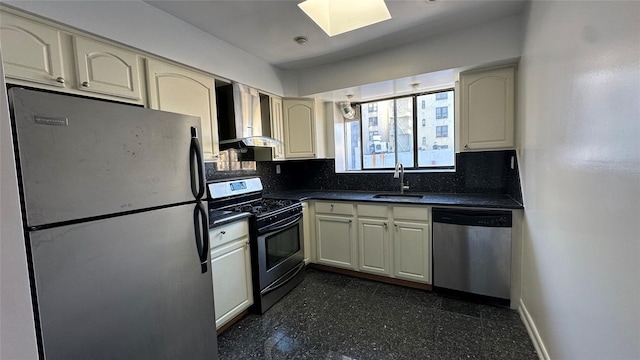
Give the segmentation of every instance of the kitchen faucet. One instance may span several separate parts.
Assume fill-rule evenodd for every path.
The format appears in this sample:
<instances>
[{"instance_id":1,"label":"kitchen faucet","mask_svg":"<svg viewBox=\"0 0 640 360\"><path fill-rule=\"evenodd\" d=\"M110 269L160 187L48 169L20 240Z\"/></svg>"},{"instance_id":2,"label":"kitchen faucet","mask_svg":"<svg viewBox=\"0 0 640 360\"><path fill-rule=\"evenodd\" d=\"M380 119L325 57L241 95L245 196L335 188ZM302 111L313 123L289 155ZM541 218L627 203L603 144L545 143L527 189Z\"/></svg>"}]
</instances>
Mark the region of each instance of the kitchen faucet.
<instances>
[{"instance_id":1,"label":"kitchen faucet","mask_svg":"<svg viewBox=\"0 0 640 360\"><path fill-rule=\"evenodd\" d=\"M408 185L404 185L404 167L402 163L398 162L395 167L394 178L400 178L400 193L403 194L404 190L408 190L409 186Z\"/></svg>"}]
</instances>

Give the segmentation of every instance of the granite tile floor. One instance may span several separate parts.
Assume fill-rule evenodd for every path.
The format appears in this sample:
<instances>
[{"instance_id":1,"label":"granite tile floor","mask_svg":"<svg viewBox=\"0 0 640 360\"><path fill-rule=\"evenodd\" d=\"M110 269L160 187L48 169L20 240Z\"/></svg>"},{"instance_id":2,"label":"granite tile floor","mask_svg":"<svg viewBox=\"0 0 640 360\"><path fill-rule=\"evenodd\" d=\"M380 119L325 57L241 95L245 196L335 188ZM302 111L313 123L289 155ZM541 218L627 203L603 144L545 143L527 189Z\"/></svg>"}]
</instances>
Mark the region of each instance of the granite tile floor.
<instances>
[{"instance_id":1,"label":"granite tile floor","mask_svg":"<svg viewBox=\"0 0 640 360\"><path fill-rule=\"evenodd\" d=\"M455 299L430 292L381 283L308 268L305 280L263 315L249 314L218 337L220 359L360 359L493 359L534 360L539 359L517 311Z\"/></svg>"}]
</instances>

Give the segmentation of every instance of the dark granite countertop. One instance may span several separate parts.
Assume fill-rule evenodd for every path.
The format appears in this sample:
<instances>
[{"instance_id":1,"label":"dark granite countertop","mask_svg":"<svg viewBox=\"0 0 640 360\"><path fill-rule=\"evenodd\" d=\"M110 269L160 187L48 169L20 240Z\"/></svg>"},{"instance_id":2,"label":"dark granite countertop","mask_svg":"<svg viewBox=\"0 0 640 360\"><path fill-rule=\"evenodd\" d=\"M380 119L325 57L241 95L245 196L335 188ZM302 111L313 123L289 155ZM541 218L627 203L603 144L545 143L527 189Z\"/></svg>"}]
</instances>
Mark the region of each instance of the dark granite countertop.
<instances>
[{"instance_id":1,"label":"dark granite countertop","mask_svg":"<svg viewBox=\"0 0 640 360\"><path fill-rule=\"evenodd\" d=\"M389 203L412 204L464 207L492 208L507 209L522 209L525 207L508 195L504 194L474 194L452 193L431 193L409 192L404 194L408 194L423 195L421 198L375 198L374 195L379 194L398 194L390 192L341 191L333 190L298 190L274 193L264 195L265 198L273 198L302 200L326 200L376 202Z\"/></svg>"},{"instance_id":2,"label":"dark granite countertop","mask_svg":"<svg viewBox=\"0 0 640 360\"><path fill-rule=\"evenodd\" d=\"M223 225L237 221L251 216L251 214L246 212L238 212L215 210L211 210L213 211L209 211L209 229L211 229Z\"/></svg>"}]
</instances>

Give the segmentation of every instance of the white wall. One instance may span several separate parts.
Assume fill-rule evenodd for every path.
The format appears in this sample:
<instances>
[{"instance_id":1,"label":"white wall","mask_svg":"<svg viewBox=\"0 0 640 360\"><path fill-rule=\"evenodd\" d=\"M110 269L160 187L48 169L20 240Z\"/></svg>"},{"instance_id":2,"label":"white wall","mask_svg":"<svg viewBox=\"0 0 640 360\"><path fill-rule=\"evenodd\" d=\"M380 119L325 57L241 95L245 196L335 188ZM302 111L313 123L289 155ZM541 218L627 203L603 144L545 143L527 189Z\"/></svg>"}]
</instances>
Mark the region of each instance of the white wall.
<instances>
[{"instance_id":1,"label":"white wall","mask_svg":"<svg viewBox=\"0 0 640 360\"><path fill-rule=\"evenodd\" d=\"M222 77L242 83L279 95L283 95L283 87L280 78L280 71L263 60L202 31L139 0L115 1L88 0L78 1L53 1L2 1L9 5L112 40L203 70Z\"/></svg>"},{"instance_id":2,"label":"white wall","mask_svg":"<svg viewBox=\"0 0 640 360\"><path fill-rule=\"evenodd\" d=\"M522 302L532 319L550 359L640 359L640 2L598 1L534 1L525 19L523 54L519 71L519 138L523 147L520 160L526 219L524 237Z\"/></svg>"},{"instance_id":3,"label":"white wall","mask_svg":"<svg viewBox=\"0 0 640 360\"><path fill-rule=\"evenodd\" d=\"M27 268L25 245L22 228L13 146L5 85L0 53L0 360L11 360L37 359L37 350Z\"/></svg>"},{"instance_id":4,"label":"white wall","mask_svg":"<svg viewBox=\"0 0 640 360\"><path fill-rule=\"evenodd\" d=\"M310 69L302 70L297 73L298 85L296 91L301 97L334 90L406 77L454 68L472 67L510 60L516 61L521 53L521 16L517 15L449 33L434 35L422 41L398 46L374 53L356 57L328 65Z\"/></svg>"}]
</instances>

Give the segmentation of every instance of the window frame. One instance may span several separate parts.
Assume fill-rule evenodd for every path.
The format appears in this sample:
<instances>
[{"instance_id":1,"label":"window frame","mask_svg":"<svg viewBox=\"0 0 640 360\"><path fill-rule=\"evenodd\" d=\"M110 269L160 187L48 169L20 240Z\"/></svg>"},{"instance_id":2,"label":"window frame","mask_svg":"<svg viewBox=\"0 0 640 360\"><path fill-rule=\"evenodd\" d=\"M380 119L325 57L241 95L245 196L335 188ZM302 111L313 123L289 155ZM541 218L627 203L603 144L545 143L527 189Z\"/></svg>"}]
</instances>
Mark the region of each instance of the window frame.
<instances>
[{"instance_id":1,"label":"window frame","mask_svg":"<svg viewBox=\"0 0 640 360\"><path fill-rule=\"evenodd\" d=\"M372 103L377 102L401 99L411 97L413 106L412 112L413 132L413 159L414 166L410 167L405 167L405 170L412 172L448 172L455 171L456 167L456 158L455 154L456 144L456 138L454 137L453 142L454 158L453 165L449 166L434 166L422 167L418 166L419 163L418 152L420 140L418 134L418 97L426 95L453 92L452 105L455 109L455 87L449 87L426 92L422 92L370 100L363 102L353 103L354 106L363 107ZM364 157L365 153L364 148L363 133L364 131L362 114L360 112L360 137L362 145L360 151L360 163L361 169L357 170L345 170L346 173L384 173L394 169L393 167L385 168L364 168ZM394 149L397 149L397 136L394 136ZM437 118L434 120L448 119L449 113L447 106L447 118ZM394 125L396 117L396 108L394 105ZM454 131L455 132L455 119L453 119Z\"/></svg>"}]
</instances>

